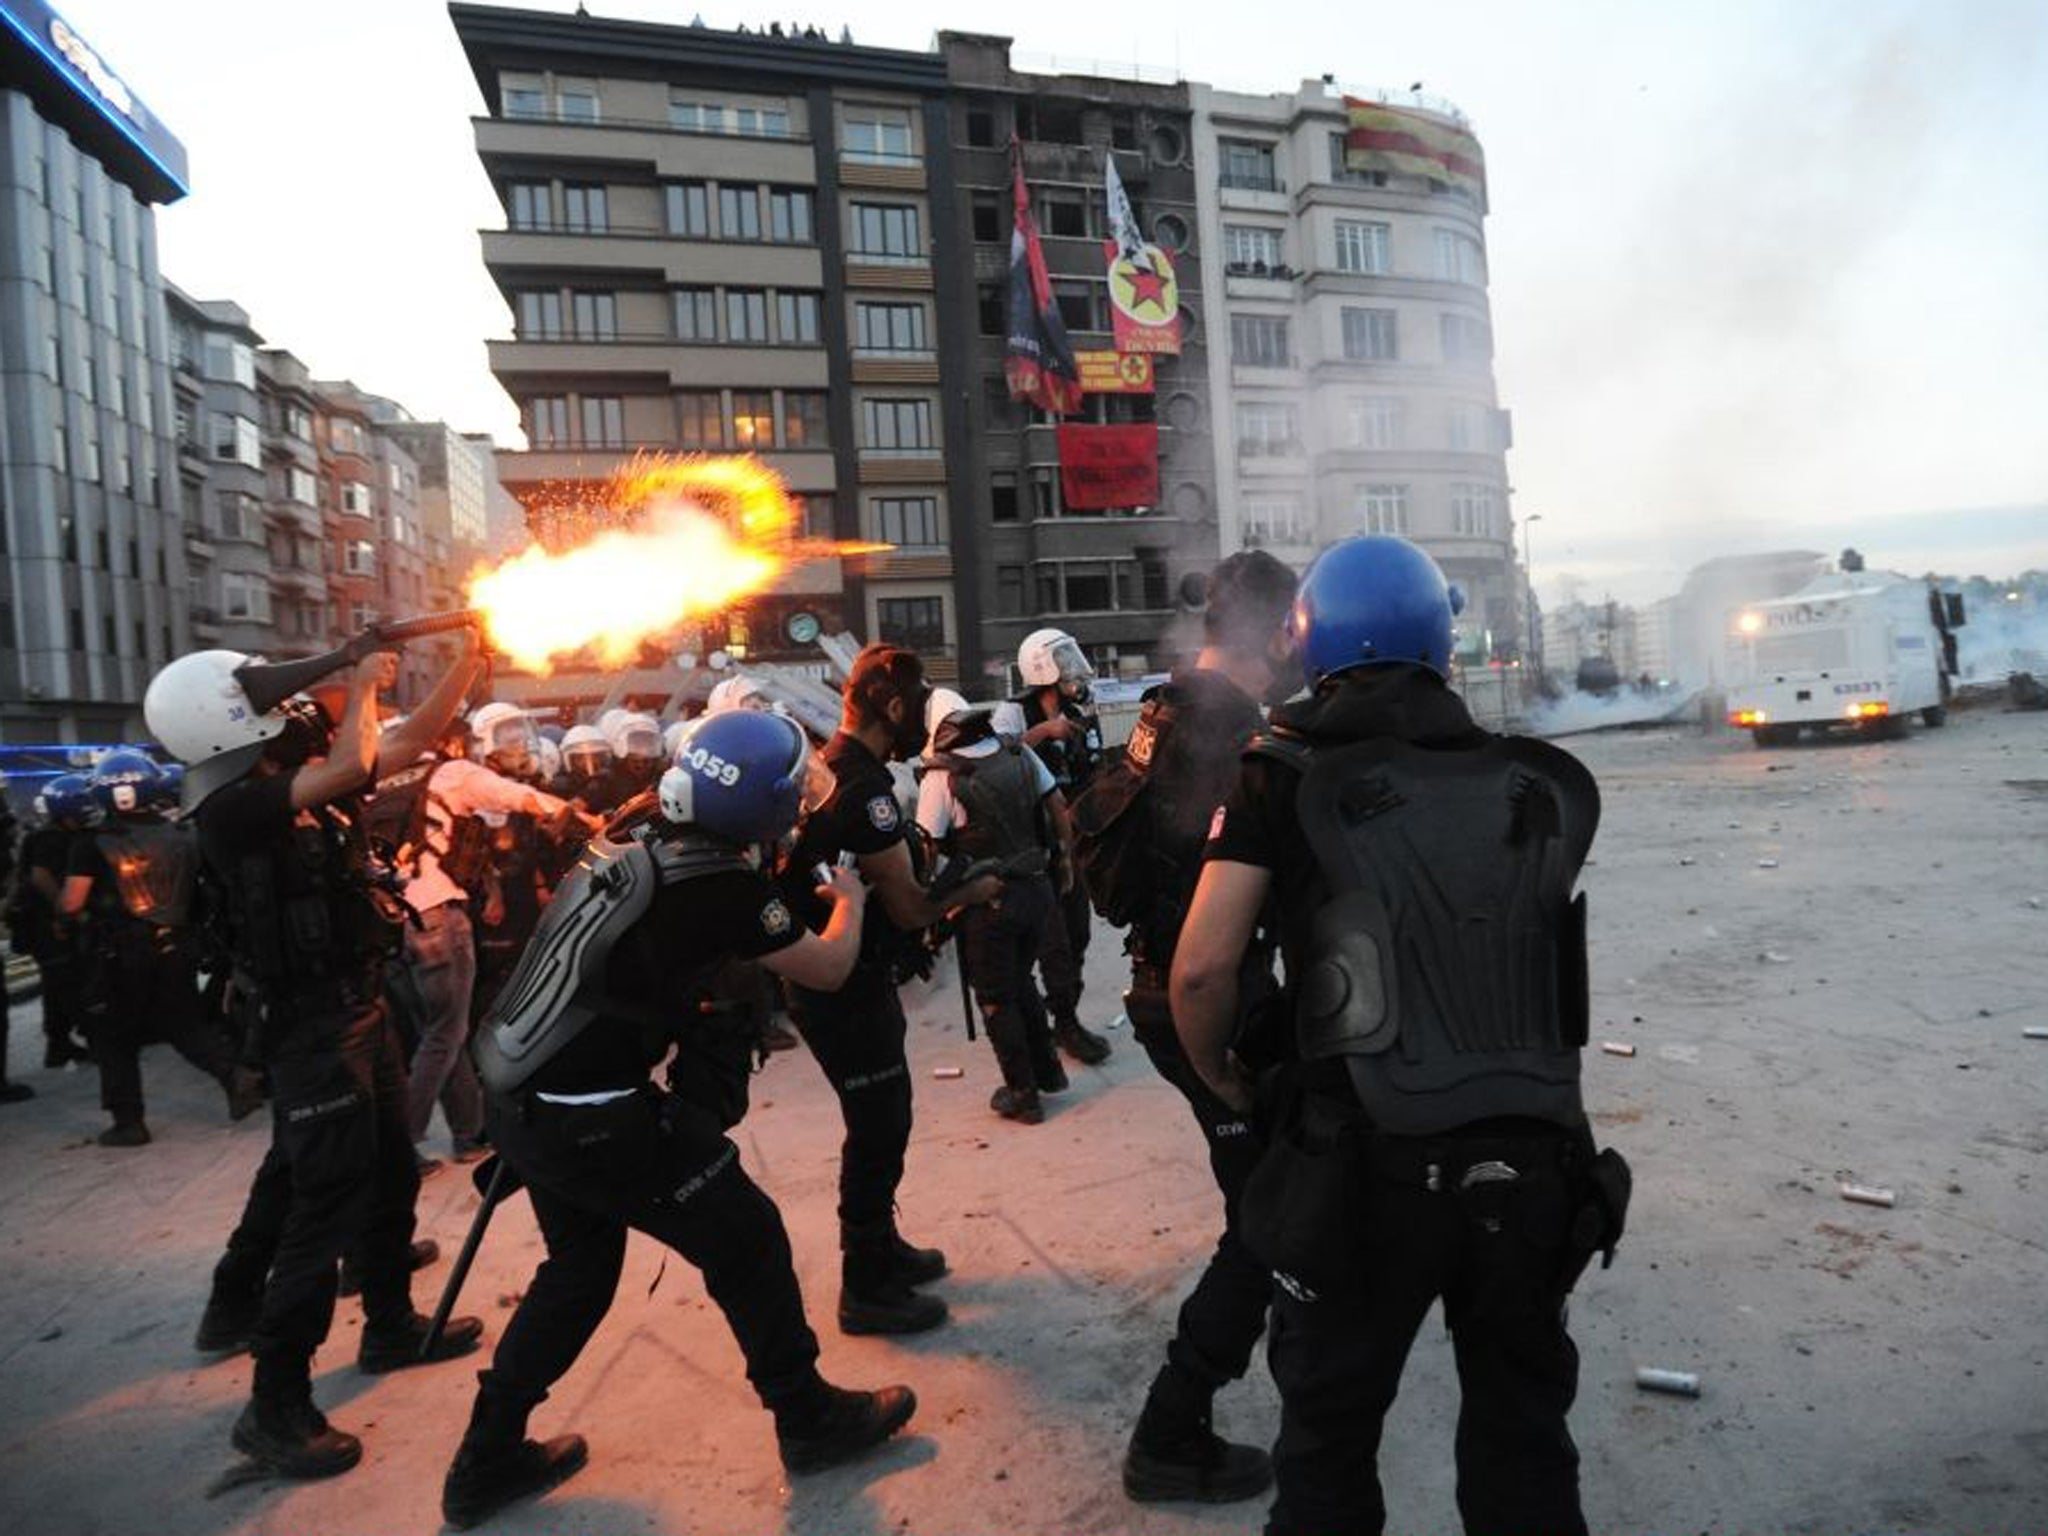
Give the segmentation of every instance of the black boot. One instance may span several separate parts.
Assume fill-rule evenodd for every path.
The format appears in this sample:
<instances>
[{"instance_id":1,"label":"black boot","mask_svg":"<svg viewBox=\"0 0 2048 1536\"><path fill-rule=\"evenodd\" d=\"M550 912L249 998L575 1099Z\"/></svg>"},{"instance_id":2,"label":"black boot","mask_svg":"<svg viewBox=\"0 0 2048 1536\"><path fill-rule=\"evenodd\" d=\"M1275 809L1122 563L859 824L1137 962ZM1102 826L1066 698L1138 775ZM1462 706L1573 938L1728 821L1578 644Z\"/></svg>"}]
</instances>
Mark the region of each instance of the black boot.
<instances>
[{"instance_id":1,"label":"black boot","mask_svg":"<svg viewBox=\"0 0 2048 1536\"><path fill-rule=\"evenodd\" d=\"M332 1428L307 1395L278 1399L259 1395L252 1398L232 1429L232 1444L272 1475L293 1479L314 1479L335 1476L354 1467L361 1458L362 1444L355 1436Z\"/></svg>"},{"instance_id":2,"label":"black boot","mask_svg":"<svg viewBox=\"0 0 2048 1536\"><path fill-rule=\"evenodd\" d=\"M471 1529L517 1501L540 1495L569 1479L587 1463L587 1444L581 1436L569 1434L540 1443L528 1438L505 1446L486 1446L465 1438L443 1482L442 1509L446 1523L457 1529Z\"/></svg>"},{"instance_id":3,"label":"black boot","mask_svg":"<svg viewBox=\"0 0 2048 1536\"><path fill-rule=\"evenodd\" d=\"M95 1138L99 1146L111 1148L134 1148L149 1144L152 1139L145 1123L139 1119L118 1121Z\"/></svg>"},{"instance_id":4,"label":"black boot","mask_svg":"<svg viewBox=\"0 0 2048 1536\"><path fill-rule=\"evenodd\" d=\"M344 1256L341 1263L337 1294L346 1297L360 1294L363 1279L353 1254ZM411 1244L409 1269L415 1273L436 1261L440 1251L437 1243L430 1239L418 1239Z\"/></svg>"},{"instance_id":5,"label":"black boot","mask_svg":"<svg viewBox=\"0 0 2048 1536\"><path fill-rule=\"evenodd\" d=\"M827 1386L825 1401L817 1411L791 1423L778 1414L778 1444L783 1464L790 1473L814 1471L842 1463L887 1440L912 1417L916 1407L915 1394L906 1386L891 1386L872 1392L851 1391Z\"/></svg>"},{"instance_id":6,"label":"black boot","mask_svg":"<svg viewBox=\"0 0 2048 1536\"><path fill-rule=\"evenodd\" d=\"M990 1101L990 1107L1002 1117L1025 1124L1035 1125L1043 1122L1044 1112L1037 1088L1014 1088L1006 1085L995 1090Z\"/></svg>"},{"instance_id":7,"label":"black boot","mask_svg":"<svg viewBox=\"0 0 2048 1536\"><path fill-rule=\"evenodd\" d=\"M24 1102L32 1099L36 1096L33 1088L27 1085L0 1079L0 1104Z\"/></svg>"},{"instance_id":8,"label":"black boot","mask_svg":"<svg viewBox=\"0 0 2048 1536\"><path fill-rule=\"evenodd\" d=\"M1105 1038L1083 1026L1073 1014L1065 1014L1054 1024L1053 1035L1057 1046L1083 1065L1098 1065L1108 1059L1111 1053L1111 1046Z\"/></svg>"},{"instance_id":9,"label":"black boot","mask_svg":"<svg viewBox=\"0 0 2048 1536\"><path fill-rule=\"evenodd\" d=\"M906 1241L892 1223L889 1248L894 1276L907 1286L916 1286L933 1283L947 1274L949 1267L944 1253L939 1249L917 1247Z\"/></svg>"},{"instance_id":10,"label":"black boot","mask_svg":"<svg viewBox=\"0 0 2048 1536\"><path fill-rule=\"evenodd\" d=\"M226 1069L218 1079L225 1095L228 1114L231 1122L237 1123L262 1108L268 1096L266 1079L259 1070L238 1065Z\"/></svg>"},{"instance_id":11,"label":"black boot","mask_svg":"<svg viewBox=\"0 0 2048 1536\"><path fill-rule=\"evenodd\" d=\"M431 1354L422 1357L421 1351L431 1320L415 1312L404 1328L386 1332L365 1326L358 1355L358 1368L368 1374L382 1374L419 1365L454 1359L473 1352L480 1343L483 1330L481 1321L474 1317L451 1317Z\"/></svg>"},{"instance_id":12,"label":"black boot","mask_svg":"<svg viewBox=\"0 0 2048 1536\"><path fill-rule=\"evenodd\" d=\"M1271 1458L1260 1448L1226 1442L1214 1433L1211 1421L1211 1394L1169 1364L1155 1380L1127 1450L1122 1476L1127 1496L1139 1503L1182 1501L1226 1504L1256 1497L1272 1484Z\"/></svg>"},{"instance_id":13,"label":"black boot","mask_svg":"<svg viewBox=\"0 0 2048 1536\"><path fill-rule=\"evenodd\" d=\"M839 1316L840 1329L849 1335L918 1333L940 1326L947 1320L947 1308L943 1300L914 1291L898 1273L894 1245L898 1240L892 1220L887 1220L864 1227L842 1226L843 1269Z\"/></svg>"}]
</instances>

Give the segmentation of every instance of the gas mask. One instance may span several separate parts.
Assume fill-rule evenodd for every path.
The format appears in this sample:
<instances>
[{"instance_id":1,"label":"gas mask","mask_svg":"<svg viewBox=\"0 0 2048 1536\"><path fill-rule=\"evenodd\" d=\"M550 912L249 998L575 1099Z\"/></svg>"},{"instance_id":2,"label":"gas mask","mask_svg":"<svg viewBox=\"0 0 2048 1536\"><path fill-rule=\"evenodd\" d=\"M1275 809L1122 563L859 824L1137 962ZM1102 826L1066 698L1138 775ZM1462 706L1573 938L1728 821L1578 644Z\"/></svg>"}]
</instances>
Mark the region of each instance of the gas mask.
<instances>
[{"instance_id":1,"label":"gas mask","mask_svg":"<svg viewBox=\"0 0 2048 1536\"><path fill-rule=\"evenodd\" d=\"M1070 638L1063 638L1053 648L1052 657L1058 668L1058 689L1063 699L1079 706L1085 706L1092 701L1092 685L1096 677L1092 666L1078 644Z\"/></svg>"},{"instance_id":2,"label":"gas mask","mask_svg":"<svg viewBox=\"0 0 2048 1536\"><path fill-rule=\"evenodd\" d=\"M324 756L331 748L335 726L325 709L315 701L302 694L287 699L277 708L285 721L285 729L270 741L266 754L280 767L287 770L296 769L315 757Z\"/></svg>"}]
</instances>

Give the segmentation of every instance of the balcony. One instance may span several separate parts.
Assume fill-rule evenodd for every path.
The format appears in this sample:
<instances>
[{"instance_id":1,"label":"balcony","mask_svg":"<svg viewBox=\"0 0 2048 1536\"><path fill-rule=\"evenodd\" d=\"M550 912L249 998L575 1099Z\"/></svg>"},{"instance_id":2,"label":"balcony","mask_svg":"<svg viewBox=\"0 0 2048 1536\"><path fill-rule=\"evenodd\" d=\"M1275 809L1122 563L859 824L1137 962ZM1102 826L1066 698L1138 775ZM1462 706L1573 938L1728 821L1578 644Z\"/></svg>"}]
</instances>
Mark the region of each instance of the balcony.
<instances>
[{"instance_id":1,"label":"balcony","mask_svg":"<svg viewBox=\"0 0 2048 1536\"><path fill-rule=\"evenodd\" d=\"M552 119L472 119L478 153L485 163L547 161L650 166L660 178L757 180L806 185L816 183L814 153L809 137L726 134L674 128L667 123L616 119L596 123L568 122Z\"/></svg>"},{"instance_id":2,"label":"balcony","mask_svg":"<svg viewBox=\"0 0 2048 1536\"><path fill-rule=\"evenodd\" d=\"M193 559L210 561L217 555L217 549L206 529L188 526L185 531L185 545L188 556Z\"/></svg>"},{"instance_id":3,"label":"balcony","mask_svg":"<svg viewBox=\"0 0 2048 1536\"><path fill-rule=\"evenodd\" d=\"M731 452L722 445L688 445L672 439L613 447L562 445L499 453L497 464L504 487L513 491L604 479L642 449L651 452ZM789 491L806 495L832 492L836 487L835 460L830 451L784 451L762 451L758 457L781 477Z\"/></svg>"},{"instance_id":4,"label":"balcony","mask_svg":"<svg viewBox=\"0 0 2048 1536\"><path fill-rule=\"evenodd\" d=\"M1220 172L1218 177L1219 199L1225 209L1287 214L1290 210L1286 180L1276 172L1232 171L1227 169Z\"/></svg>"},{"instance_id":5,"label":"balcony","mask_svg":"<svg viewBox=\"0 0 2048 1536\"><path fill-rule=\"evenodd\" d=\"M196 639L217 639L221 631L221 618L217 611L207 606L193 605L187 611Z\"/></svg>"},{"instance_id":6,"label":"balcony","mask_svg":"<svg viewBox=\"0 0 2048 1536\"><path fill-rule=\"evenodd\" d=\"M820 344L782 346L765 343L704 343L680 341L670 337L621 336L607 339L498 339L487 342L489 367L500 380L523 376L595 378L654 375L677 387L702 387L707 378L730 388L826 389L829 384L829 356Z\"/></svg>"},{"instance_id":7,"label":"balcony","mask_svg":"<svg viewBox=\"0 0 2048 1536\"><path fill-rule=\"evenodd\" d=\"M1290 300L1295 296L1295 284L1303 275L1284 264L1276 264L1231 262L1224 267L1226 295L1231 298Z\"/></svg>"},{"instance_id":8,"label":"balcony","mask_svg":"<svg viewBox=\"0 0 2048 1536\"><path fill-rule=\"evenodd\" d=\"M923 157L912 154L891 154L873 151L855 151L841 150L839 161L841 186L851 189L877 189L899 191L923 191L926 186L926 172Z\"/></svg>"}]
</instances>

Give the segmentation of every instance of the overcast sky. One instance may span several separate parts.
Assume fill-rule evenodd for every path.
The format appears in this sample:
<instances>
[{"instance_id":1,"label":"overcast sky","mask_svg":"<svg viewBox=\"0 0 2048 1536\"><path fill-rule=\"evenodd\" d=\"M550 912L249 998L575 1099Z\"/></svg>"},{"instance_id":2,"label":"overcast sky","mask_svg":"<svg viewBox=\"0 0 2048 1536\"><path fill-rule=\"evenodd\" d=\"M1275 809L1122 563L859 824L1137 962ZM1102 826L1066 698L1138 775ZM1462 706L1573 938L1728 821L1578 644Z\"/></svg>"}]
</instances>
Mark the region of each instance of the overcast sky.
<instances>
[{"instance_id":1,"label":"overcast sky","mask_svg":"<svg viewBox=\"0 0 2048 1536\"><path fill-rule=\"evenodd\" d=\"M834 0L839 9L780 15L882 46L925 48L933 25L1015 34L1019 63L1141 62L1238 90L1282 90L1327 71L1355 90L1420 82L1463 107L1485 144L1491 187L1489 234L1499 387L1517 425L1509 466L1517 515L1530 516L1539 587L1566 575L1626 599L1660 595L1698 558L1732 549L1859 542L1877 564L2002 574L2048 563L2048 5L2032 0L1727 0L1688 6L1657 0L1431 0L1397 8L1324 0L1236 9L1220 4ZM516 414L486 368L484 338L509 334L510 318L481 266L476 231L503 221L474 153L469 119L483 104L441 5L432 0L64 0L67 16L187 144L195 193L159 216L165 274L195 296L238 299L272 343L413 409L518 444ZM598 14L689 22L697 1L594 0ZM710 25L764 25L776 12L704 4Z\"/></svg>"}]
</instances>

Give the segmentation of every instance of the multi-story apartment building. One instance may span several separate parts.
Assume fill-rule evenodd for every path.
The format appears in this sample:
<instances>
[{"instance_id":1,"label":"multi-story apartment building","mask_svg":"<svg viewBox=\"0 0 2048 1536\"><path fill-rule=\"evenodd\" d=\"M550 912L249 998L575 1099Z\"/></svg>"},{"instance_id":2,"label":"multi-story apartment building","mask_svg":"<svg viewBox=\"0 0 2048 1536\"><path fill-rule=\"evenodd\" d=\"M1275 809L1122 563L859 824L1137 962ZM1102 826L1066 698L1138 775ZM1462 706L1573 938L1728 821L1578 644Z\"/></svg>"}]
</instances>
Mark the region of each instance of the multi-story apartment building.
<instances>
[{"instance_id":1,"label":"multi-story apartment building","mask_svg":"<svg viewBox=\"0 0 2048 1536\"><path fill-rule=\"evenodd\" d=\"M257 352L257 376L263 411L266 482L264 518L270 560L271 612L280 648L290 652L317 650L332 637L317 425L321 408L317 388L303 362L286 350L268 349Z\"/></svg>"},{"instance_id":2,"label":"multi-story apartment building","mask_svg":"<svg viewBox=\"0 0 2048 1536\"><path fill-rule=\"evenodd\" d=\"M3 0L0 11L0 427L0 739L18 743L114 741L139 730L139 698L152 670L190 643L185 614L187 477L175 435L170 357L152 210L186 193L185 150L92 47L40 0Z\"/></svg>"},{"instance_id":3,"label":"multi-story apartment building","mask_svg":"<svg viewBox=\"0 0 2048 1536\"><path fill-rule=\"evenodd\" d=\"M491 344L491 367L521 408L528 449L498 456L501 475L544 542L566 532L552 515L641 450L758 453L804 502L806 531L821 536L882 538L900 547L884 557L814 561L787 571L772 591L703 628L701 648L760 658L798 649L822 626L915 644L938 677L953 677L974 627L955 590L950 508L960 479L947 451L963 427L964 405L941 377L936 300L946 254L934 244L952 219L944 66L938 57L825 42L455 4L450 11L489 110L475 125L479 154L505 206L505 228L483 233L483 257L513 313L513 337Z\"/></svg>"},{"instance_id":4,"label":"multi-story apartment building","mask_svg":"<svg viewBox=\"0 0 2048 1536\"><path fill-rule=\"evenodd\" d=\"M1515 656L1528 629L1514 551L1505 460L1511 424L1494 391L1483 203L1463 189L1427 178L1346 169L1344 100L1324 81L1306 81L1293 93L1241 95L1193 85L1194 156L1203 185L1199 226L1203 247L1223 275L1205 290L1210 373L1221 431L1217 470L1223 547L1265 547L1299 565L1332 539L1364 532L1400 532L1425 546L1469 596L1461 633L1468 655ZM1400 105L1463 126L1454 108L1402 98Z\"/></svg>"},{"instance_id":5,"label":"multi-story apartment building","mask_svg":"<svg viewBox=\"0 0 2048 1536\"><path fill-rule=\"evenodd\" d=\"M954 457L964 483L953 501L962 598L981 612L982 653L991 679L1010 680L1017 643L1032 630L1053 622L1073 632L1105 676L1162 669L1198 641L1183 616L1182 581L1212 565L1218 545L1209 334L1200 315L1208 255L1196 241L1199 189L1188 86L1013 70L1008 38L941 32L938 42L952 90L948 120L958 187L951 241L971 282L942 283L945 347L960 355L975 416ZM1156 505L1082 512L1064 505L1055 419L1011 399L1004 378L1013 193L1009 147L1014 135L1062 322L1076 350L1106 351L1113 346L1106 252L1105 161L1113 156L1145 236L1171 256L1182 299L1180 355L1156 357L1154 394L1090 394L1074 423L1158 424L1160 485Z\"/></svg>"},{"instance_id":6,"label":"multi-story apartment building","mask_svg":"<svg viewBox=\"0 0 2048 1536\"><path fill-rule=\"evenodd\" d=\"M463 580L484 556L487 542L487 478L495 475L487 439L482 445L441 422L415 422L407 419L383 421L382 430L409 452L418 470L417 507L427 553L427 610L438 611L461 606Z\"/></svg>"}]
</instances>

